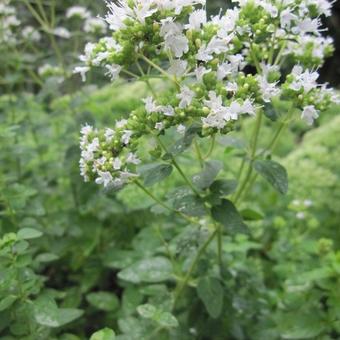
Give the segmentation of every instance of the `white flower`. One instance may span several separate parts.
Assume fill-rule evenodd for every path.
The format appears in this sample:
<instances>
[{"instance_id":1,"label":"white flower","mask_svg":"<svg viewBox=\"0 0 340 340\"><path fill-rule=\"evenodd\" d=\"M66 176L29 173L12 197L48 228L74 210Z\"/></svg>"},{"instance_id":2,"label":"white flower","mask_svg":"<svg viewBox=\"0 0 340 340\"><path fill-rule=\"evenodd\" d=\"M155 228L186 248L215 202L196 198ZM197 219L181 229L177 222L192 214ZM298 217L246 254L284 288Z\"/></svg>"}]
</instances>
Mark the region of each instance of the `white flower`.
<instances>
[{"instance_id":1,"label":"white flower","mask_svg":"<svg viewBox=\"0 0 340 340\"><path fill-rule=\"evenodd\" d=\"M170 62L170 66L168 70L168 73L175 76L180 77L185 74L188 62L184 60L179 59L175 59Z\"/></svg>"},{"instance_id":2,"label":"white flower","mask_svg":"<svg viewBox=\"0 0 340 340\"><path fill-rule=\"evenodd\" d=\"M309 106L304 107L303 112L302 110L301 118L306 121L306 122L308 125L312 125L314 121L314 119L318 118L319 116L318 112L313 105L307 105Z\"/></svg>"},{"instance_id":3,"label":"white flower","mask_svg":"<svg viewBox=\"0 0 340 340\"><path fill-rule=\"evenodd\" d=\"M235 82L227 82L226 87L225 87L227 91L233 92L237 92L238 88L238 84Z\"/></svg>"},{"instance_id":4,"label":"white flower","mask_svg":"<svg viewBox=\"0 0 340 340\"><path fill-rule=\"evenodd\" d=\"M115 134L115 131L113 129L107 128L106 127L104 135L106 139L107 142L111 142Z\"/></svg>"},{"instance_id":5,"label":"white flower","mask_svg":"<svg viewBox=\"0 0 340 340\"><path fill-rule=\"evenodd\" d=\"M108 71L104 74L110 77L111 81L115 80L119 75L120 72L122 68L120 65L115 64L109 65L105 65L105 67Z\"/></svg>"},{"instance_id":6,"label":"white flower","mask_svg":"<svg viewBox=\"0 0 340 340\"><path fill-rule=\"evenodd\" d=\"M298 212L296 215L297 218L301 220L305 219L305 213L303 212Z\"/></svg>"},{"instance_id":7,"label":"white flower","mask_svg":"<svg viewBox=\"0 0 340 340\"><path fill-rule=\"evenodd\" d=\"M207 20L206 10L200 9L195 11L194 11L190 14L189 19L189 24L185 25L185 28L188 29L198 30L202 27L200 26L206 24Z\"/></svg>"},{"instance_id":8,"label":"white flower","mask_svg":"<svg viewBox=\"0 0 340 340\"><path fill-rule=\"evenodd\" d=\"M111 30L115 31L125 27L124 21L133 14L132 10L125 1L119 1L121 0L114 2L107 2L107 6L109 10L109 12L105 17L106 22L108 23Z\"/></svg>"},{"instance_id":9,"label":"white flower","mask_svg":"<svg viewBox=\"0 0 340 340\"><path fill-rule=\"evenodd\" d=\"M36 29L31 26L27 26L22 30L22 34L23 38L30 40L35 42L40 41L41 37L41 34Z\"/></svg>"},{"instance_id":10,"label":"white flower","mask_svg":"<svg viewBox=\"0 0 340 340\"><path fill-rule=\"evenodd\" d=\"M177 130L177 132L183 135L184 135L184 134L186 130L186 129L185 125L181 124L179 124L176 130Z\"/></svg>"},{"instance_id":11,"label":"white flower","mask_svg":"<svg viewBox=\"0 0 340 340\"><path fill-rule=\"evenodd\" d=\"M114 170L120 170L122 165L122 162L119 157L116 157L113 161L112 165Z\"/></svg>"},{"instance_id":12,"label":"white flower","mask_svg":"<svg viewBox=\"0 0 340 340\"><path fill-rule=\"evenodd\" d=\"M74 68L73 72L74 74L78 74L78 72L81 76L83 82L87 81L86 80L86 74L90 69L90 67L86 66L78 66Z\"/></svg>"},{"instance_id":13,"label":"white flower","mask_svg":"<svg viewBox=\"0 0 340 340\"><path fill-rule=\"evenodd\" d=\"M282 11L280 14L280 24L282 28L289 28L291 27L291 23L292 21L296 21L298 18L295 14L291 13L292 9L288 8L287 8L283 10Z\"/></svg>"},{"instance_id":14,"label":"white flower","mask_svg":"<svg viewBox=\"0 0 340 340\"><path fill-rule=\"evenodd\" d=\"M303 71L303 68L299 65L295 65L292 71L292 76L293 74L294 78L293 82L291 83L289 87L294 90L299 91L302 87L306 93L313 89L317 87L317 85L316 81L318 77L319 76L317 72L312 72L308 70Z\"/></svg>"},{"instance_id":15,"label":"white flower","mask_svg":"<svg viewBox=\"0 0 340 340\"><path fill-rule=\"evenodd\" d=\"M133 131L129 130L124 130L124 132L122 136L121 140L123 144L128 145L131 137L133 133Z\"/></svg>"},{"instance_id":16,"label":"white flower","mask_svg":"<svg viewBox=\"0 0 340 340\"><path fill-rule=\"evenodd\" d=\"M181 34L177 35L170 35L165 38L165 47L166 49L170 49L176 58L180 58L183 54L188 52L189 50L189 44L188 40L185 35Z\"/></svg>"},{"instance_id":17,"label":"white flower","mask_svg":"<svg viewBox=\"0 0 340 340\"><path fill-rule=\"evenodd\" d=\"M204 75L212 71L210 70L212 69L207 69L203 66L200 66L196 68L195 71L196 78L198 82L202 82L203 80Z\"/></svg>"},{"instance_id":18,"label":"white flower","mask_svg":"<svg viewBox=\"0 0 340 340\"><path fill-rule=\"evenodd\" d=\"M92 133L94 129L93 128L93 127L87 124L85 125L81 128L81 131L80 131L82 135L87 137L90 133Z\"/></svg>"},{"instance_id":19,"label":"white flower","mask_svg":"<svg viewBox=\"0 0 340 340\"><path fill-rule=\"evenodd\" d=\"M175 112L172 106L171 105L167 105L165 106L159 106L158 108L158 112L162 112L165 116L174 116L175 114Z\"/></svg>"},{"instance_id":20,"label":"white flower","mask_svg":"<svg viewBox=\"0 0 340 340\"><path fill-rule=\"evenodd\" d=\"M85 54L84 55L80 55L79 59L84 62L88 64L92 61L93 56L93 52L96 46L94 43L87 43L84 50Z\"/></svg>"},{"instance_id":21,"label":"white flower","mask_svg":"<svg viewBox=\"0 0 340 340\"><path fill-rule=\"evenodd\" d=\"M280 93L280 88L276 87L276 83L269 83L264 75L263 76L259 75L258 74L257 79L262 95L262 100L263 98L264 102L270 102L272 97L278 96Z\"/></svg>"},{"instance_id":22,"label":"white flower","mask_svg":"<svg viewBox=\"0 0 340 340\"><path fill-rule=\"evenodd\" d=\"M320 19L316 19L306 18L301 21L299 21L296 27L293 27L292 32L295 34L299 34L310 33L319 34Z\"/></svg>"},{"instance_id":23,"label":"white flower","mask_svg":"<svg viewBox=\"0 0 340 340\"><path fill-rule=\"evenodd\" d=\"M98 151L100 145L99 140L97 137L93 139L91 143L87 146L87 151L91 152L95 152Z\"/></svg>"},{"instance_id":24,"label":"white flower","mask_svg":"<svg viewBox=\"0 0 340 340\"><path fill-rule=\"evenodd\" d=\"M71 32L67 29L63 27L57 27L52 30L52 32L53 34L61 38L68 39L71 37Z\"/></svg>"},{"instance_id":25,"label":"white flower","mask_svg":"<svg viewBox=\"0 0 340 340\"><path fill-rule=\"evenodd\" d=\"M179 99L180 99L179 108L184 108L190 105L195 95L195 93L186 86L183 86L180 93L175 96Z\"/></svg>"},{"instance_id":26,"label":"white flower","mask_svg":"<svg viewBox=\"0 0 340 340\"><path fill-rule=\"evenodd\" d=\"M116 122L116 127L118 128L122 128L129 122L125 119L122 119L117 121Z\"/></svg>"},{"instance_id":27,"label":"white flower","mask_svg":"<svg viewBox=\"0 0 340 340\"><path fill-rule=\"evenodd\" d=\"M98 171L98 173L99 177L95 180L96 184L102 185L100 184L103 184L105 188L106 187L111 183L113 179L111 173L107 171L103 172L102 171Z\"/></svg>"},{"instance_id":28,"label":"white flower","mask_svg":"<svg viewBox=\"0 0 340 340\"><path fill-rule=\"evenodd\" d=\"M84 27L84 31L88 33L105 33L107 28L106 23L100 18L88 18L85 20Z\"/></svg>"},{"instance_id":29,"label":"white flower","mask_svg":"<svg viewBox=\"0 0 340 340\"><path fill-rule=\"evenodd\" d=\"M305 207L309 207L313 205L313 201L309 199L305 199L307 200L303 200L305 201L303 202Z\"/></svg>"},{"instance_id":30,"label":"white flower","mask_svg":"<svg viewBox=\"0 0 340 340\"><path fill-rule=\"evenodd\" d=\"M151 96L147 97L148 98L143 99L144 105L145 103L145 108L147 113L157 112L158 111L158 107Z\"/></svg>"},{"instance_id":31,"label":"white flower","mask_svg":"<svg viewBox=\"0 0 340 340\"><path fill-rule=\"evenodd\" d=\"M166 38L169 36L179 35L182 34L182 25L178 23L175 23L173 18L169 17L161 20L161 23L160 36Z\"/></svg>"},{"instance_id":32,"label":"white flower","mask_svg":"<svg viewBox=\"0 0 340 340\"><path fill-rule=\"evenodd\" d=\"M88 18L90 16L90 12L84 7L80 6L73 6L69 8L68 9L66 13L66 18L78 17L84 19Z\"/></svg>"},{"instance_id":33,"label":"white flower","mask_svg":"<svg viewBox=\"0 0 340 340\"><path fill-rule=\"evenodd\" d=\"M136 156L136 154L130 152L130 154L129 152L126 159L126 163L128 163L137 165L141 163L140 159Z\"/></svg>"},{"instance_id":34,"label":"white flower","mask_svg":"<svg viewBox=\"0 0 340 340\"><path fill-rule=\"evenodd\" d=\"M162 122L157 122L155 125L155 129L159 130L160 131L164 129L164 123Z\"/></svg>"}]
</instances>

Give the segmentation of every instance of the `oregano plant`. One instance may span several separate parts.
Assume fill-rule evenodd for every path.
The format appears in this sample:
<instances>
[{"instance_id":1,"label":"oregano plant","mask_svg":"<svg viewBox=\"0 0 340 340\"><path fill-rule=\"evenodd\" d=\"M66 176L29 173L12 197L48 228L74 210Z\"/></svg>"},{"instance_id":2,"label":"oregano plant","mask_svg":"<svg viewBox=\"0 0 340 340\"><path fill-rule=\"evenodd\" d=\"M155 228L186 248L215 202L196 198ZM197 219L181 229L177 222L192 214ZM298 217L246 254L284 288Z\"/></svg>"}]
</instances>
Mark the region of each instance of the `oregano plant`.
<instances>
[{"instance_id":1,"label":"oregano plant","mask_svg":"<svg viewBox=\"0 0 340 340\"><path fill-rule=\"evenodd\" d=\"M111 34L95 43L88 43L80 60L84 63L73 70L84 78L91 68L98 67L113 81L122 76L132 81L145 83L150 92L141 106L103 129L88 125L82 126L80 170L85 182L92 181L110 191L117 191L129 186L135 186L154 202L153 212L177 218L185 230L190 225L190 232L186 237L186 246L195 244L195 254L187 259L180 258L173 246L179 239L164 236L160 227L158 232L165 251L159 256L147 259L142 258L118 273L118 279L134 284L167 282L169 289L165 299L156 306L146 301L136 309L136 315L148 320L152 326L151 338L179 327L183 321L183 311L190 306L190 294L197 294L211 319L220 319L224 302L228 304L228 288L224 281L228 264L224 248L236 246L239 239L249 234L248 220L261 220L263 216L256 211L245 207L257 180L263 179L282 195L287 194L289 174L275 157L275 150L290 125L301 119L309 126L332 104L340 102L333 90L318 82L318 69L333 50L331 39L323 36L321 17L331 15L331 2L323 0L282 0L273 1L241 0L232 2L229 9L212 17L207 17L205 0L123 0L107 3L108 11L104 18ZM235 145L239 142L233 139L233 131L243 131L248 138L228 166L228 176L220 159L214 160L216 144ZM170 192L160 194L155 188L171 176L176 176L176 183ZM263 127L271 130L271 138L265 142L261 140Z\"/></svg>"}]
</instances>

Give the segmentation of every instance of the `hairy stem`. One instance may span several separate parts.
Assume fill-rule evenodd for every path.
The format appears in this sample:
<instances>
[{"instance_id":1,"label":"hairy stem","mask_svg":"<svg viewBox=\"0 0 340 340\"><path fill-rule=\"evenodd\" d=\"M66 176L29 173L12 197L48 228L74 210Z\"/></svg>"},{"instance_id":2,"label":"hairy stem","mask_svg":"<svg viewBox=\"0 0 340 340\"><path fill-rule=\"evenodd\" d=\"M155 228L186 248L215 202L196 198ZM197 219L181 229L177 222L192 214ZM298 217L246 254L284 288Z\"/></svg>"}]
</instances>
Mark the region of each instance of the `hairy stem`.
<instances>
[{"instance_id":1,"label":"hairy stem","mask_svg":"<svg viewBox=\"0 0 340 340\"><path fill-rule=\"evenodd\" d=\"M213 240L217 234L218 233L217 229L215 229L206 241L199 249L184 279L177 287L175 291L174 303L173 304L173 309L175 308L182 293L185 287L187 286L192 274L194 271L201 257L204 253L206 249Z\"/></svg>"}]
</instances>

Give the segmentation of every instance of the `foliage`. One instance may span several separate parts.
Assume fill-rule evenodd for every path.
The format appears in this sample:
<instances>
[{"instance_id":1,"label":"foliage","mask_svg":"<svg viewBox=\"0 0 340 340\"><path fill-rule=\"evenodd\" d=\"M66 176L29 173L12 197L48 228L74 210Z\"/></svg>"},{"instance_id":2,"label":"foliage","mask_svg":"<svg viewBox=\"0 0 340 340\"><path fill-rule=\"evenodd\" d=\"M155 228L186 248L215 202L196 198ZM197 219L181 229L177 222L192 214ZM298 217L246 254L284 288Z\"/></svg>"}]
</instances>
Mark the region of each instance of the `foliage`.
<instances>
[{"instance_id":1,"label":"foliage","mask_svg":"<svg viewBox=\"0 0 340 340\"><path fill-rule=\"evenodd\" d=\"M123 56L112 52L110 63L121 63L127 79L99 88L93 85L80 85L72 72L80 44L97 41L101 33L85 34L79 30L86 20L71 23L66 14L74 1L22 1L0 4L0 16L4 14L6 6L15 6L23 28L30 24L43 37L36 43L42 53L32 51L12 17L14 44L0 46L0 71L4 71L4 90L0 98L0 217L0 339L121 340L262 339L336 339L340 337L340 263L338 222L340 201L338 147L339 129L338 106L330 102L335 96L315 82L316 72L307 68L323 61L311 58L309 47L302 56L298 49L282 59L281 77L274 68L266 76L266 66L257 61L282 58L275 46L271 57L267 55L272 24L280 25L271 8L248 2L241 4L239 25L249 25L248 35L238 31L239 38L256 42L257 46L243 46L234 36L232 53L241 52L249 65L241 72L239 68L225 79L215 80L219 65L231 56L214 50L214 59L198 63L193 58L196 51L216 35L216 26L200 22L202 12L197 12L200 30L192 17L185 36L189 43L187 75L168 75L167 66L172 66L179 42L164 52L158 22L172 14L180 23L194 8L180 5L202 1L178 0L176 9L166 0L156 3L163 9L156 13L146 7L145 21L130 17L125 22L129 28L114 32L114 36L123 46ZM114 142L100 155L109 159L112 176L117 170L126 182L104 187L105 177L90 176L96 183L84 183L79 173L79 127L82 127L82 158L88 150L99 160L96 138L101 145L106 139ZM223 122L224 127L206 127L204 119L215 110L236 108L237 104L254 110L255 120L251 116ZM31 77L45 61L63 69L61 74L52 74L43 79ZM102 5L84 0L73 11L84 14L84 9L102 13ZM204 65L210 70L200 80L192 77L188 68ZM72 38L63 40L50 30L61 25L69 28ZM234 75L239 89L232 95L222 88ZM260 83L266 78L266 85L281 90L268 98ZM312 105L321 116L312 128L296 118L300 113L308 123L316 117ZM147 57L137 65L130 59L139 48ZM90 73L89 83L102 84L103 78L99 73ZM64 66L56 50L48 49L55 38L64 60ZM293 76L288 74L297 61L307 69L293 68ZM103 52L102 39L94 54ZM121 163L129 159L128 174ZM312 18L316 16L312 4L308 9ZM146 2L141 1L135 13L144 8ZM211 90L223 98L223 102L211 95ZM136 80L134 75L142 70L142 75ZM136 135L129 135L126 129L131 129ZM38 16L45 23L40 28ZM279 45L283 48L286 41L280 40ZM170 7L163 12L166 2ZM146 43L139 44L147 36Z\"/></svg>"}]
</instances>

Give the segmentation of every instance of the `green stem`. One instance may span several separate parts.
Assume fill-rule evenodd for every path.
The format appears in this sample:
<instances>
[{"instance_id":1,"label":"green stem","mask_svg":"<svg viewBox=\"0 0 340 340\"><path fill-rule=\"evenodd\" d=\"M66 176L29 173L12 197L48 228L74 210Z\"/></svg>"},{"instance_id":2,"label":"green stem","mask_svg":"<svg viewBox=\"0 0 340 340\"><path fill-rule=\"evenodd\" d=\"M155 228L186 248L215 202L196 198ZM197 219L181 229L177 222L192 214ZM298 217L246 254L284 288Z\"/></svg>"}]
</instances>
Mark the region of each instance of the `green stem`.
<instances>
[{"instance_id":1,"label":"green stem","mask_svg":"<svg viewBox=\"0 0 340 340\"><path fill-rule=\"evenodd\" d=\"M143 55L140 55L141 60L142 59L151 66L157 70L166 77L175 83L177 87L180 87L180 85L175 78L163 69L148 58Z\"/></svg>"},{"instance_id":2,"label":"green stem","mask_svg":"<svg viewBox=\"0 0 340 340\"><path fill-rule=\"evenodd\" d=\"M236 193L234 199L234 203L236 204L240 198L252 174L253 168L253 162L255 158L257 147L259 134L261 126L262 120L262 114L261 110L258 114L256 123L251 144L252 149L251 147L250 161L246 175L246 176L239 189Z\"/></svg>"},{"instance_id":3,"label":"green stem","mask_svg":"<svg viewBox=\"0 0 340 340\"><path fill-rule=\"evenodd\" d=\"M211 144L209 149L207 153L203 158L204 160L208 159L211 155L214 149L215 145L215 136L214 134L211 138Z\"/></svg>"},{"instance_id":4,"label":"green stem","mask_svg":"<svg viewBox=\"0 0 340 340\"><path fill-rule=\"evenodd\" d=\"M171 207L167 205L159 199L150 191L141 183L137 180L135 180L134 183L145 193L157 203L167 210L173 213L175 213L184 219L191 223L194 223L196 224L199 223L195 220L186 215L180 211L172 209Z\"/></svg>"},{"instance_id":5,"label":"green stem","mask_svg":"<svg viewBox=\"0 0 340 340\"><path fill-rule=\"evenodd\" d=\"M220 273L222 274L223 263L222 258L222 230L221 225L216 225L217 233L217 248L218 258L220 269Z\"/></svg>"},{"instance_id":6,"label":"green stem","mask_svg":"<svg viewBox=\"0 0 340 340\"><path fill-rule=\"evenodd\" d=\"M171 158L171 162L177 170L184 180L188 185L191 189L195 195L200 196L200 194L196 188L195 188L191 182L187 177L177 162L175 157L170 153L168 151L166 147L162 141L161 141L160 137L156 135L155 137L156 137L160 145L166 154L167 153Z\"/></svg>"},{"instance_id":7,"label":"green stem","mask_svg":"<svg viewBox=\"0 0 340 340\"><path fill-rule=\"evenodd\" d=\"M213 240L217 234L218 232L216 228L206 241L199 249L187 273L183 281L180 283L175 291L174 303L173 304L173 309L175 308L182 293L185 287L187 286L192 274L196 267L201 257L205 251L206 249Z\"/></svg>"},{"instance_id":8,"label":"green stem","mask_svg":"<svg viewBox=\"0 0 340 340\"><path fill-rule=\"evenodd\" d=\"M202 169L204 166L204 162L199 146L196 139L194 139L194 145L196 152L198 160L199 160L200 166Z\"/></svg>"}]
</instances>

